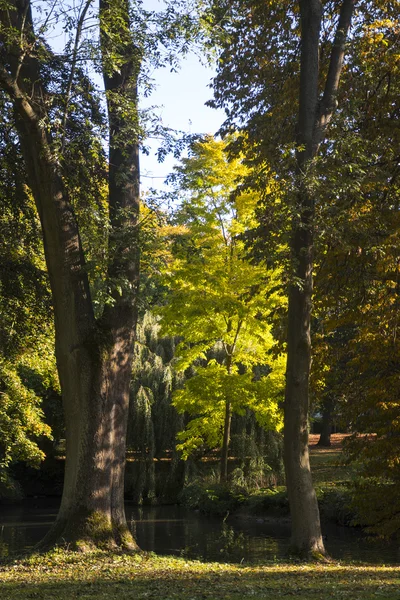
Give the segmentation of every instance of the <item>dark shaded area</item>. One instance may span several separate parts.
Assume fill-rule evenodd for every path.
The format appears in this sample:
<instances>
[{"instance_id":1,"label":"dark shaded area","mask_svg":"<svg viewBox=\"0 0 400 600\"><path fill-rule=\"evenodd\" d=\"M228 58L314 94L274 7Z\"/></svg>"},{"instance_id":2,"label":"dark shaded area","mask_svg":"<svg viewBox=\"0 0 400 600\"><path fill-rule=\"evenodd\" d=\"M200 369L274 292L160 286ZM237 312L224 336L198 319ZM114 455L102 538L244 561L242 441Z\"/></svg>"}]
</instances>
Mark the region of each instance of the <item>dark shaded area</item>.
<instances>
[{"instance_id":1,"label":"dark shaded area","mask_svg":"<svg viewBox=\"0 0 400 600\"><path fill-rule=\"evenodd\" d=\"M128 524L141 549L163 555L183 556L196 559L246 564L251 563L264 563L269 560L282 559L286 557L290 538L290 523L288 518L277 519L264 515L256 517L229 517L225 520L205 516L200 513L177 506L141 507L125 505ZM0 556L5 557L10 553L32 548L46 534L57 514L58 502L40 499L34 499L16 506L3 507L0 519ZM327 550L333 558L348 561L361 561L373 564L395 564L400 562L400 552L397 543L389 543L365 536L358 530L325 523L323 528Z\"/></svg>"}]
</instances>

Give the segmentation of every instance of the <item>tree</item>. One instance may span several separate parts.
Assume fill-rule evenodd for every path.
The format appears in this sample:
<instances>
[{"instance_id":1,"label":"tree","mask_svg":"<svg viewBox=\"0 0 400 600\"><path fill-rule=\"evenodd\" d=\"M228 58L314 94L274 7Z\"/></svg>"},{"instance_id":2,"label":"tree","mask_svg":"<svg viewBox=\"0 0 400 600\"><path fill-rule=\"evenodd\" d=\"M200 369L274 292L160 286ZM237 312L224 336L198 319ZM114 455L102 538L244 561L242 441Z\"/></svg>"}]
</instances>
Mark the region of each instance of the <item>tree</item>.
<instances>
[{"instance_id":1,"label":"tree","mask_svg":"<svg viewBox=\"0 0 400 600\"><path fill-rule=\"evenodd\" d=\"M274 357L271 353L274 343L268 318L283 302L279 290L279 272L267 270L264 264L254 265L247 259L240 235L251 223L257 196L253 193L241 193L232 199L231 194L246 170L240 159L229 161L225 152L227 141L217 141L210 137L192 144L191 154L176 171L181 194L187 194L175 216L178 229L174 247L175 258L168 266L168 284L170 292L167 304L160 310L162 333L183 338L176 351L178 358L177 368L183 371L193 365L195 374L187 380L183 388L175 392L173 401L179 412L187 411L193 417L185 431L178 435L180 449L186 457L205 442L210 447L218 446L221 450L220 480L226 480L228 473L228 457L232 412L243 413L246 407L252 409L266 428L276 429L280 424L278 401L282 387L283 356ZM262 365L265 371L257 377L256 372Z\"/></svg>"},{"instance_id":2,"label":"tree","mask_svg":"<svg viewBox=\"0 0 400 600\"><path fill-rule=\"evenodd\" d=\"M91 96L90 89L77 86L77 53L72 51L70 78L67 82L51 81L57 71L57 62L42 38L44 28L34 31L31 3L27 0L14 0L2 4L0 16L0 86L8 96L15 114L15 126L25 160L28 182L34 197L43 232L44 248L54 307L57 362L65 412L67 453L63 497L57 520L45 540L46 545L58 540L116 544L137 549L126 523L123 500L123 477L125 461L125 442L136 313L139 268L138 245L139 178L137 112L137 84L141 57L140 40L133 40L128 3L123 0L100 1L101 55L107 101L109 130L109 236L107 269L104 275L108 288L108 300L99 318L95 317L87 266L81 241L82 236L73 200L73 187L69 176L71 165L64 162L74 138L68 125L71 121L70 93L74 91L77 103ZM57 130L60 121L53 104L61 94L64 104L62 140ZM79 46L82 23L91 3L87 0L78 24L75 49ZM131 110L120 110L121 104Z\"/></svg>"},{"instance_id":3,"label":"tree","mask_svg":"<svg viewBox=\"0 0 400 600\"><path fill-rule=\"evenodd\" d=\"M382 535L391 535L398 532L399 490L398 455L398 395L399 346L397 332L398 304L398 232L399 216L398 207L399 189L398 185L400 142L398 122L399 68L396 48L399 31L399 3L386 3L383 14L376 9L363 20L362 33L353 40L343 76L340 95L344 98L351 98L351 102L340 102L341 109L334 119L330 151L324 160L324 172L330 186L320 185L317 227L320 232L316 279L315 310L321 327L315 343L313 374L321 379L329 392L333 392L340 418L353 434L344 450L357 472L353 492L359 523Z\"/></svg>"},{"instance_id":4,"label":"tree","mask_svg":"<svg viewBox=\"0 0 400 600\"><path fill-rule=\"evenodd\" d=\"M292 519L292 546L294 551L306 555L313 552L324 553L317 502L311 480L308 451L308 432L309 376L311 356L310 320L312 301L312 284L315 208L316 202L315 183L318 179L316 168L317 158L336 107L339 83L343 67L347 38L356 2L351 0L334 3L318 0L268 3L254 1L235 3L214 2L212 7L210 20L226 33L214 82L214 106L225 107L227 115L224 132L236 128L245 130L243 141L250 149L246 158L259 168L251 183L257 183L260 190L264 180L263 168L267 162L278 178L286 183L287 197L285 212L291 223L290 230L285 232L290 254L288 324L288 352L285 407L285 466ZM259 231L269 227L268 239L274 241L275 228L271 227L270 215L278 212L272 197L272 207L261 221Z\"/></svg>"},{"instance_id":5,"label":"tree","mask_svg":"<svg viewBox=\"0 0 400 600\"><path fill-rule=\"evenodd\" d=\"M31 389L23 374L28 370L35 372L46 387L58 386L53 348L54 338L52 323L51 302L40 234L40 226L35 212L33 200L26 185L23 160L9 122L10 105L1 94L0 161L0 237L2 241L2 252L0 258L0 480L0 496L12 494L18 488L12 477L12 464L17 461L24 461L37 467L44 456L42 449L44 439L51 436L50 427L44 422L41 398Z\"/></svg>"},{"instance_id":6,"label":"tree","mask_svg":"<svg viewBox=\"0 0 400 600\"><path fill-rule=\"evenodd\" d=\"M135 480L131 493L136 503L153 502L161 499L167 503L176 502L184 482L184 466L179 454L175 449L175 435L184 426L183 419L172 406L171 396L173 391L183 378L183 374L175 372L173 368L175 347L175 338L161 337L159 317L147 311L139 320L134 363L127 442L129 450L134 451L136 460L132 466L135 474ZM170 461L163 464L168 466L167 476L163 479L157 471L154 459L166 458Z\"/></svg>"}]
</instances>

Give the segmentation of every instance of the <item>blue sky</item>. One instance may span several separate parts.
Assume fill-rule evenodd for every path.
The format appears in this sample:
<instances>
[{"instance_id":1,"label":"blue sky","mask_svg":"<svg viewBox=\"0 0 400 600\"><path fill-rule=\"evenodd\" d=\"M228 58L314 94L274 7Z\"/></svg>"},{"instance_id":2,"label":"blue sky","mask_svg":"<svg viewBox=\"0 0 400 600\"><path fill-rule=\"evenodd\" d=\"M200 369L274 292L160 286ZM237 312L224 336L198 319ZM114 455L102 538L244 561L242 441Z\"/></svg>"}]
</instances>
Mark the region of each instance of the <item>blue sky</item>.
<instances>
[{"instance_id":1,"label":"blue sky","mask_svg":"<svg viewBox=\"0 0 400 600\"><path fill-rule=\"evenodd\" d=\"M224 119L224 112L206 107L205 102L212 98L212 90L208 87L214 74L214 70L210 67L202 65L195 54L191 53L182 60L181 67L178 73L171 73L168 68L160 69L154 73L156 88L144 105L154 105L158 107L155 111L165 126L191 133L216 133ZM149 156L143 155L141 161L142 183L142 190L151 187L158 188L162 187L164 179L173 168L175 162L173 157L168 157L162 164L158 163L155 154L158 145L153 142ZM162 10L164 0L144 0L143 5L146 10Z\"/></svg>"},{"instance_id":2,"label":"blue sky","mask_svg":"<svg viewBox=\"0 0 400 600\"><path fill-rule=\"evenodd\" d=\"M182 59L180 71L171 73L169 68L159 69L152 74L155 81L155 89L149 98L142 100L142 107L156 106L154 113L162 119L164 126L181 131L195 133L209 133L213 134L218 130L224 119L224 111L211 109L205 106L205 102L212 97L212 90L208 87L215 71L211 67L202 65L195 54L191 53ZM162 188L165 177L172 171L175 160L170 156L162 163L158 163L156 156L156 151L159 144L155 141L146 143L150 148L150 154L141 156L141 184L144 191L149 187ZM55 20L55 14L49 23L48 40L56 51L62 51L68 35L62 30L62 22ZM39 12L40 8L57 7L57 3L46 0L38 0L34 4L35 16L41 23L46 18L46 14ZM163 10L164 0L143 0L143 7L147 10ZM79 14L83 4L82 0L72 0L68 5L72 13ZM102 80L100 75L91 73L98 86L102 87ZM97 4L93 3L93 15L97 15Z\"/></svg>"},{"instance_id":3,"label":"blue sky","mask_svg":"<svg viewBox=\"0 0 400 600\"><path fill-rule=\"evenodd\" d=\"M208 86L213 76L213 69L200 64L199 59L193 53L183 60L179 73L170 73L168 69L160 69L155 73L156 89L146 103L153 105L157 105L156 114L160 116L164 125L179 130L192 133L209 133L213 134L218 130L224 119L224 111L208 108L204 103L212 97L212 91ZM142 181L143 188L152 187L159 187L165 177L172 169L174 161L171 156L163 163L158 163L155 156L156 145L154 144L149 156L142 156L141 167L143 176Z\"/></svg>"}]
</instances>

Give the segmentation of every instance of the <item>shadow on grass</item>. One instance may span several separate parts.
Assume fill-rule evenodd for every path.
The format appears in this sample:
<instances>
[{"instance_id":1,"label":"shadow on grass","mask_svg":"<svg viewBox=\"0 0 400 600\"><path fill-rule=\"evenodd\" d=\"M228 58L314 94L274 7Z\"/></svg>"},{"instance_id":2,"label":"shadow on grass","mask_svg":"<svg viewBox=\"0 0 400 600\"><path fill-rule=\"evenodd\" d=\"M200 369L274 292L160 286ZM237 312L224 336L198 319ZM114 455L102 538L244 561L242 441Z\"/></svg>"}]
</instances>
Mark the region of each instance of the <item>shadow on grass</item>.
<instances>
[{"instance_id":1,"label":"shadow on grass","mask_svg":"<svg viewBox=\"0 0 400 600\"><path fill-rule=\"evenodd\" d=\"M72 556L68 561L55 563L43 556L34 564L21 561L12 565L0 567L1 600L25 600L29 599L64 600L78 598L82 600L213 600L251 598L255 600L265 600L289 597L308 599L346 598L350 600L370 600L378 598L389 600L400 600L400 567L349 565L270 564L263 567L244 567L215 563L186 562L181 559L158 558L112 557L89 561Z\"/></svg>"}]
</instances>

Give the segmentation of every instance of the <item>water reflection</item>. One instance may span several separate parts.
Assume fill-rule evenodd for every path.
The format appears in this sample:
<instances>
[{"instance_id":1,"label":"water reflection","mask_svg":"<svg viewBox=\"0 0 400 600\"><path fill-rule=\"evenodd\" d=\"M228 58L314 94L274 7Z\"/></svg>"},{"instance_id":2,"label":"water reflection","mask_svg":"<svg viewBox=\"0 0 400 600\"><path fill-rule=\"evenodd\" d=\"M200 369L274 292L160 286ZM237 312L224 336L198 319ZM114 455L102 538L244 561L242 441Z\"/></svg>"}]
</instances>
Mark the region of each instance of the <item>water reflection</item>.
<instances>
[{"instance_id":1,"label":"water reflection","mask_svg":"<svg viewBox=\"0 0 400 600\"><path fill-rule=\"evenodd\" d=\"M290 524L286 521L272 521L267 518L251 519L230 518L223 522L177 506L151 507L139 507L127 505L126 512L128 521L141 548L161 554L171 554L199 559L238 562L260 562L286 556L290 536ZM57 514L58 503L47 500L33 500L20 505L0 507L0 557L12 552L30 549L44 536ZM350 561L361 561L379 564L392 564L400 562L398 544L389 544L366 537L356 530L327 524L324 528L327 552L334 558Z\"/></svg>"}]
</instances>

